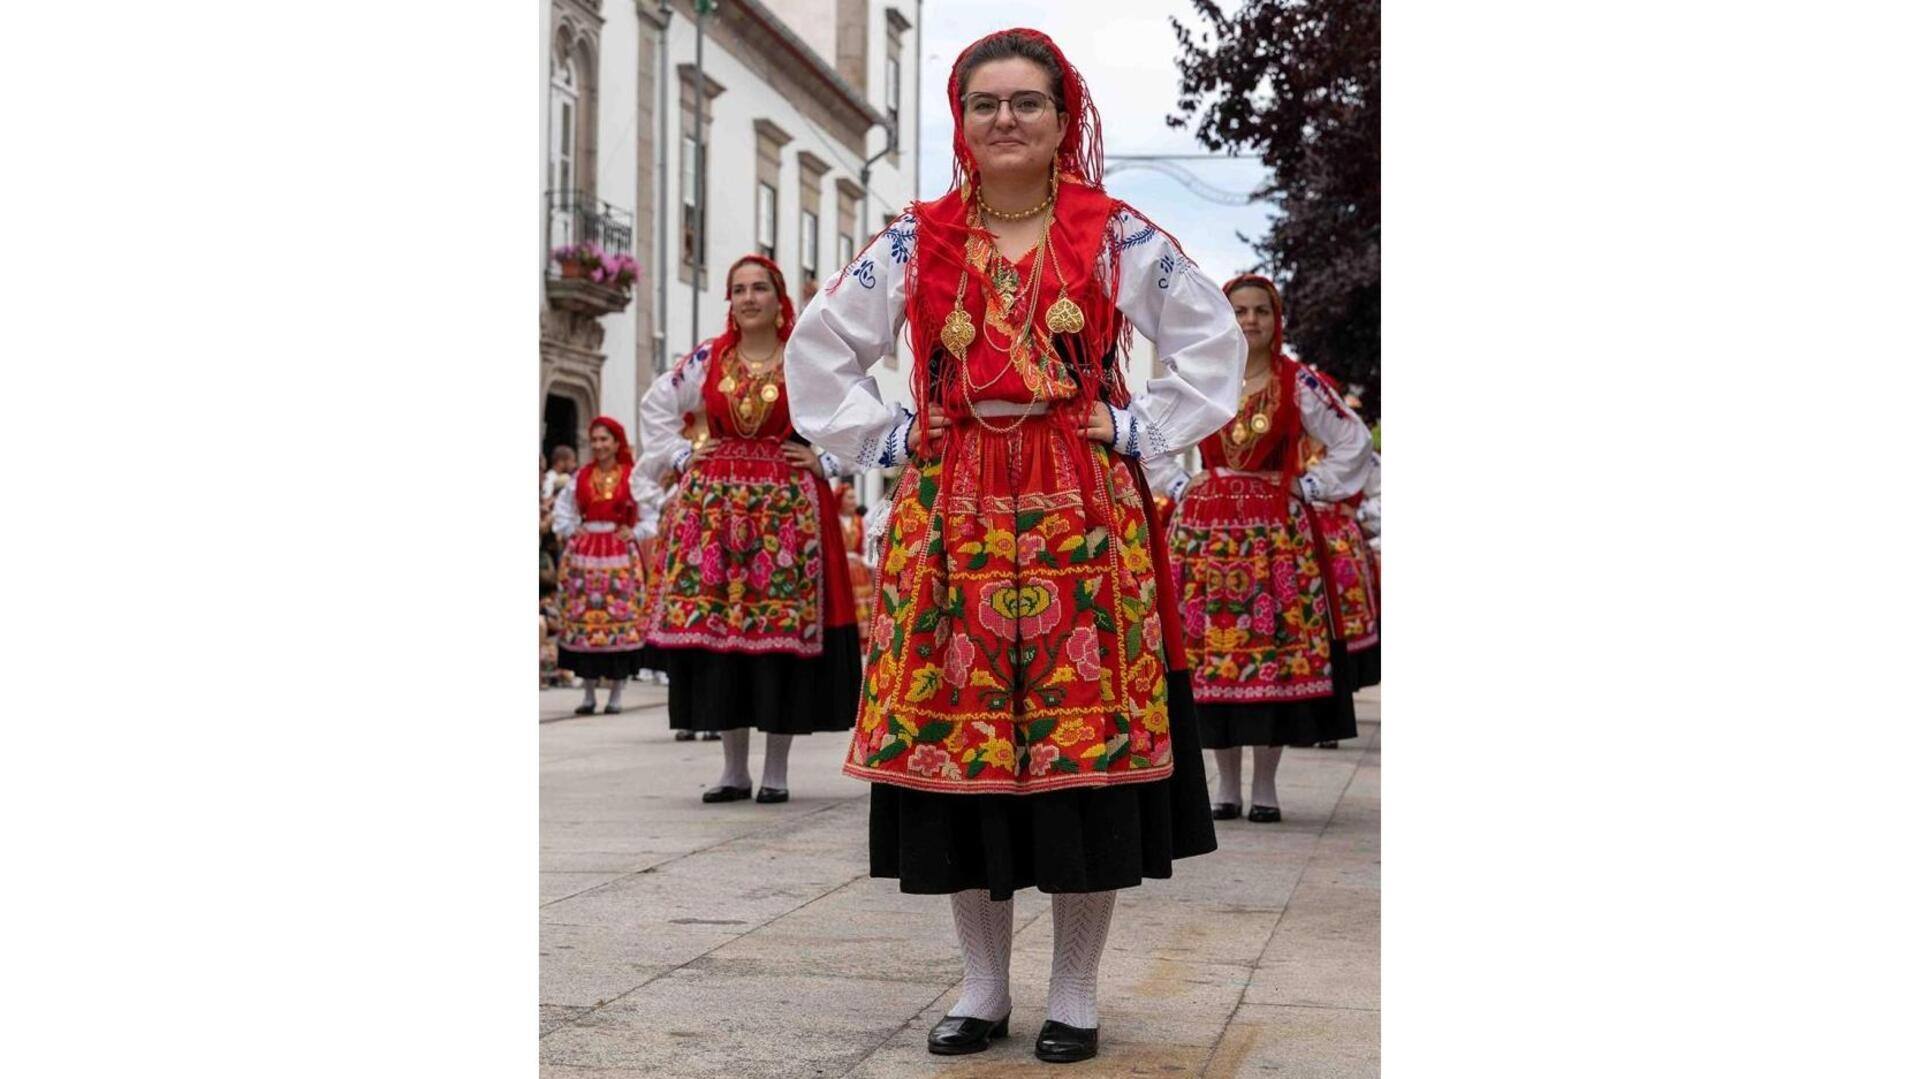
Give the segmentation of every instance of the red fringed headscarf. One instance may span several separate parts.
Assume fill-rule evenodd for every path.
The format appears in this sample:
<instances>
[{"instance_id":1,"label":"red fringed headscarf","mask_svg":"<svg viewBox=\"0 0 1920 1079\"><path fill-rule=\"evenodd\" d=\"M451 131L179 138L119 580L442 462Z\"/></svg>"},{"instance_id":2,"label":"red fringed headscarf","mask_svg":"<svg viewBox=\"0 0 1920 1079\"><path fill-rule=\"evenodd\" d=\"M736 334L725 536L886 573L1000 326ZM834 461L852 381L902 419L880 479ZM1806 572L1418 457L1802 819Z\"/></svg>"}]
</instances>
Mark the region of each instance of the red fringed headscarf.
<instances>
[{"instance_id":1,"label":"red fringed headscarf","mask_svg":"<svg viewBox=\"0 0 1920 1079\"><path fill-rule=\"evenodd\" d=\"M595 418L589 425L589 432L596 427L604 428L615 438L618 444L616 459L621 464L631 466L634 462L634 456L623 426L611 417L602 415Z\"/></svg>"},{"instance_id":2,"label":"red fringed headscarf","mask_svg":"<svg viewBox=\"0 0 1920 1079\"><path fill-rule=\"evenodd\" d=\"M605 429L617 441L616 461L620 471L620 479L614 500L613 516L619 523L632 527L638 521L638 508L631 495L631 476L635 463L635 458L622 425L612 418L604 415L595 418L589 425L590 432L595 428ZM584 517L593 503L591 478L597 468L590 465L577 469L575 499Z\"/></svg>"},{"instance_id":3,"label":"red fringed headscarf","mask_svg":"<svg viewBox=\"0 0 1920 1079\"><path fill-rule=\"evenodd\" d=\"M1299 364L1283 353L1282 300L1277 286L1266 276L1248 273L1236 276L1224 283L1223 292L1230 298L1232 293L1242 288L1258 287L1267 293L1274 315L1274 331L1268 347L1271 369L1270 379L1280 387L1281 402L1277 417L1278 421L1271 434L1279 439L1282 487L1289 490L1299 469L1297 449L1302 432L1297 394Z\"/></svg>"},{"instance_id":4,"label":"red fringed headscarf","mask_svg":"<svg viewBox=\"0 0 1920 1079\"><path fill-rule=\"evenodd\" d=\"M1006 34L1020 35L1044 47L1052 56L1062 74L1063 100L1058 104L1066 116L1062 141L1056 156L1063 177L1075 177L1096 189L1103 189L1104 157L1101 121L1083 77L1049 36L1031 28L1013 28L986 35L960 52L950 72L947 93L954 120L954 156L952 189L978 185L978 169L965 139L960 97L960 76L970 54L985 41Z\"/></svg>"},{"instance_id":5,"label":"red fringed headscarf","mask_svg":"<svg viewBox=\"0 0 1920 1079\"><path fill-rule=\"evenodd\" d=\"M711 360L716 361L739 343L742 334L732 315L730 290L733 276L743 265L756 264L767 270L779 300L779 317L776 323L776 333L782 344L791 336L795 322L795 312L789 296L783 273L774 261L757 254L749 254L738 259L729 268L724 278L722 296L728 303L725 329L714 341Z\"/></svg>"}]
</instances>

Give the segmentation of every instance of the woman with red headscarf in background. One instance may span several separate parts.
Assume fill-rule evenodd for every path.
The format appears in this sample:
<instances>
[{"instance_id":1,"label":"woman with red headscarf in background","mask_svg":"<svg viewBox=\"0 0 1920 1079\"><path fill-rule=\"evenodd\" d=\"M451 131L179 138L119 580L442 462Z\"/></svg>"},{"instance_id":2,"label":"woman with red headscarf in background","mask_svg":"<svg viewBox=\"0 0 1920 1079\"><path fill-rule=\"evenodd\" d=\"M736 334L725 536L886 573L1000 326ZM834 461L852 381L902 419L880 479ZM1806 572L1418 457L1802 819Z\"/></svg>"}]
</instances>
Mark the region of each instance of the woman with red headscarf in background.
<instances>
[{"instance_id":1,"label":"woman with red headscarf in background","mask_svg":"<svg viewBox=\"0 0 1920 1079\"><path fill-rule=\"evenodd\" d=\"M638 671L644 639L645 564L634 532L640 513L634 482L635 460L622 425L603 415L588 425L592 462L556 493L553 529L566 545L559 571L562 628L558 643L559 667L581 676L586 682L585 698L575 714L592 714L599 680L612 682L604 713L618 714L624 681Z\"/></svg>"},{"instance_id":2,"label":"woman with red headscarf in background","mask_svg":"<svg viewBox=\"0 0 1920 1079\"><path fill-rule=\"evenodd\" d=\"M864 507L860 505L856 488L849 482L843 482L835 489L843 542L846 554L860 644L863 650L867 644L872 605L872 571L866 555L866 528Z\"/></svg>"},{"instance_id":3,"label":"woman with red headscarf in background","mask_svg":"<svg viewBox=\"0 0 1920 1079\"><path fill-rule=\"evenodd\" d=\"M1249 822L1280 821L1275 777L1282 750L1356 735L1351 695L1356 681L1328 588L1330 560L1310 507L1314 502L1338 502L1361 490L1370 464L1370 432L1317 376L1282 351L1280 296L1270 279L1244 274L1224 286L1244 338L1247 371L1238 409L1230 421L1200 444L1203 471L1191 480L1171 457L1152 462L1153 485L1177 499L1170 536L1181 613L1179 626L1191 664L1202 744L1216 751L1215 820L1240 816L1241 746L1255 747ZM1303 469L1300 445L1310 437L1323 448L1317 463Z\"/></svg>"},{"instance_id":4,"label":"woman with red headscarf in background","mask_svg":"<svg viewBox=\"0 0 1920 1079\"><path fill-rule=\"evenodd\" d=\"M727 326L721 336L703 343L651 386L642 401L643 473L678 492L667 501L660 524L663 559L649 605L647 644L669 677L669 725L676 730L720 731L725 765L719 784L702 794L705 802L730 802L754 795L747 765L750 729L765 731L767 743L757 802L787 802L787 759L793 735L851 728L859 683L858 643L846 557L827 476L842 474L838 461L793 436L783 358L795 319L783 276L773 261L751 254L737 261L726 274ZM697 446L682 434L684 416L704 412L709 437Z\"/></svg>"},{"instance_id":5,"label":"woman with red headscarf in background","mask_svg":"<svg viewBox=\"0 0 1920 1079\"><path fill-rule=\"evenodd\" d=\"M798 428L864 467L906 464L890 508L858 723L844 771L871 782L871 874L899 879L902 892L949 895L966 969L958 1002L928 1036L930 1053L974 1053L1008 1032L1012 892L1030 886L1052 895L1055 952L1046 1015L1034 1051L1044 1061L1080 1061L1097 1053L1096 976L1118 889L1171 875L1171 861L1216 847L1182 658L1163 639L1174 617L1163 545L1137 458L1189 446L1230 416L1244 352L1225 300L1162 231L1103 191L1099 121L1083 79L1045 34L1020 28L989 35L961 52L947 86L955 123L954 187L944 198L915 204L833 280L802 317L789 359ZM914 356L913 409L883 401L867 369L889 350L904 320ZM1168 372L1131 398L1122 372L1129 323L1155 340Z\"/></svg>"}]
</instances>

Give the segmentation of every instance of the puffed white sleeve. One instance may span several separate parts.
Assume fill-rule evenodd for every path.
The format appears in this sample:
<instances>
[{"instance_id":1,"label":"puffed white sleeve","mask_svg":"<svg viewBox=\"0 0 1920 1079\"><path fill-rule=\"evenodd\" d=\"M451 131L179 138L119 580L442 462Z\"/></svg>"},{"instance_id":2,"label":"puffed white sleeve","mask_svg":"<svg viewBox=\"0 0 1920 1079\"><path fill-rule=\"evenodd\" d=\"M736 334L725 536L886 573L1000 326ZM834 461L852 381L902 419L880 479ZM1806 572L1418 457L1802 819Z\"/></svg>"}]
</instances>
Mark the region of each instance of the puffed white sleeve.
<instances>
[{"instance_id":1,"label":"puffed white sleeve","mask_svg":"<svg viewBox=\"0 0 1920 1079\"><path fill-rule=\"evenodd\" d=\"M636 537L645 538L653 535L657 532L661 501L663 492L659 485L645 478L637 467L631 472L630 489L638 509L637 520L634 530Z\"/></svg>"},{"instance_id":2,"label":"puffed white sleeve","mask_svg":"<svg viewBox=\"0 0 1920 1079\"><path fill-rule=\"evenodd\" d=\"M865 373L895 344L904 318L906 268L917 234L917 222L910 211L901 215L807 304L786 344L786 371L792 418L796 430L822 451L832 454L843 469L889 467L905 458L913 416L911 408L882 401L876 380Z\"/></svg>"},{"instance_id":3,"label":"puffed white sleeve","mask_svg":"<svg viewBox=\"0 0 1920 1079\"><path fill-rule=\"evenodd\" d=\"M639 408L639 426L642 448L636 471L655 483L660 483L669 471L684 472L685 465L692 452L692 443L681 435L685 414L703 410L701 390L711 349L711 341L705 342L662 377L655 379L643 396Z\"/></svg>"},{"instance_id":4,"label":"puffed white sleeve","mask_svg":"<svg viewBox=\"0 0 1920 1079\"><path fill-rule=\"evenodd\" d=\"M581 523L581 516L575 498L573 483L568 483L560 486L555 494L552 526L554 533L563 540L569 538Z\"/></svg>"},{"instance_id":5,"label":"puffed white sleeve","mask_svg":"<svg viewBox=\"0 0 1920 1079\"><path fill-rule=\"evenodd\" d=\"M1222 289L1196 268L1155 225L1122 208L1110 220L1111 251L1118 251L1118 306L1138 330L1154 342L1168 375L1151 380L1126 409L1114 409L1115 447L1130 456L1153 458L1187 449L1229 422L1238 406L1245 365L1245 340Z\"/></svg>"},{"instance_id":6,"label":"puffed white sleeve","mask_svg":"<svg viewBox=\"0 0 1920 1079\"><path fill-rule=\"evenodd\" d=\"M1166 496L1178 502L1192 478L1182 463L1178 454L1167 454L1145 459L1143 465L1150 489L1153 493Z\"/></svg>"},{"instance_id":7,"label":"puffed white sleeve","mask_svg":"<svg viewBox=\"0 0 1920 1079\"><path fill-rule=\"evenodd\" d=\"M1363 489L1372 466L1372 443L1369 429L1315 374L1303 367L1297 371L1299 407L1304 430L1325 447L1320 462L1300 475L1298 485L1301 496L1317 502L1336 502L1345 500Z\"/></svg>"}]
</instances>

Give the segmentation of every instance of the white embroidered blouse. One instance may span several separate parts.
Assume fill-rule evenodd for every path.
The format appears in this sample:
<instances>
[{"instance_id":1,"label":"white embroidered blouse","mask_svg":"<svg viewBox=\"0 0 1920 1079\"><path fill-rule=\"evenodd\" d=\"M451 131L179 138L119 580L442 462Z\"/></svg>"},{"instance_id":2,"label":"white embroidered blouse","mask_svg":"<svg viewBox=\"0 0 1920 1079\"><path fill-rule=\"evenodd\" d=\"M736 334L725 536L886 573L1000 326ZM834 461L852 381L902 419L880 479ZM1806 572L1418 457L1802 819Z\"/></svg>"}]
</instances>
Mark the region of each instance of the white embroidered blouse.
<instances>
[{"instance_id":1,"label":"white embroidered blouse","mask_svg":"<svg viewBox=\"0 0 1920 1079\"><path fill-rule=\"evenodd\" d=\"M1116 450L1144 458L1179 452L1222 426L1232 418L1244 372L1244 341L1226 297L1155 226L1120 208L1107 225L1120 259L1118 309L1157 347L1168 376L1150 380L1126 408L1113 408ZM904 319L907 262L914 248L917 226L911 211L902 215L807 305L787 345L787 361L793 423L808 439L864 467L888 467L905 459L914 414L906 403L884 401L869 371L898 337Z\"/></svg>"}]
</instances>

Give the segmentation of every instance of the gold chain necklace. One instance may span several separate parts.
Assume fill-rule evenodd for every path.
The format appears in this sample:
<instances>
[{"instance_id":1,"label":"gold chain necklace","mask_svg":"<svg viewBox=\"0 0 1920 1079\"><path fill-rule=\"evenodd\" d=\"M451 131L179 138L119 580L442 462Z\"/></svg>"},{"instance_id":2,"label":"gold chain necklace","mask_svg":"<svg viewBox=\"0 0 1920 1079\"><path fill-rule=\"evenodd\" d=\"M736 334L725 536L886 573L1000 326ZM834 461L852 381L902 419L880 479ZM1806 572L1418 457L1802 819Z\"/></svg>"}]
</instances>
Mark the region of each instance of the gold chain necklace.
<instances>
[{"instance_id":1,"label":"gold chain necklace","mask_svg":"<svg viewBox=\"0 0 1920 1079\"><path fill-rule=\"evenodd\" d=\"M596 462L591 483L596 498L600 501L609 501L613 499L618 488L620 479L618 465L609 470Z\"/></svg>"},{"instance_id":2,"label":"gold chain necklace","mask_svg":"<svg viewBox=\"0 0 1920 1079\"><path fill-rule=\"evenodd\" d=\"M1258 390L1244 396L1227 433L1225 452L1229 467L1239 471L1251 456L1259 439L1271 429L1271 421L1268 413L1270 408L1272 383L1271 379Z\"/></svg>"},{"instance_id":3,"label":"gold chain necklace","mask_svg":"<svg viewBox=\"0 0 1920 1079\"><path fill-rule=\"evenodd\" d=\"M736 344L726 359L726 371L717 388L730 398L736 425L742 437L751 438L756 437L770 413L772 405L779 400L782 368L777 362L764 371L754 371L749 366L742 350ZM734 391L741 387L742 382L746 383L746 392L736 395ZM780 350L777 346L767 359L777 355Z\"/></svg>"},{"instance_id":4,"label":"gold chain necklace","mask_svg":"<svg viewBox=\"0 0 1920 1079\"><path fill-rule=\"evenodd\" d=\"M1058 173L1057 168L1050 174L1048 194L1040 203L1026 210L1014 212L1006 212L998 210L987 204L982 193L977 196L977 205L988 214L1005 221L1015 221L1031 218L1050 208L1056 200L1058 188Z\"/></svg>"}]
</instances>

